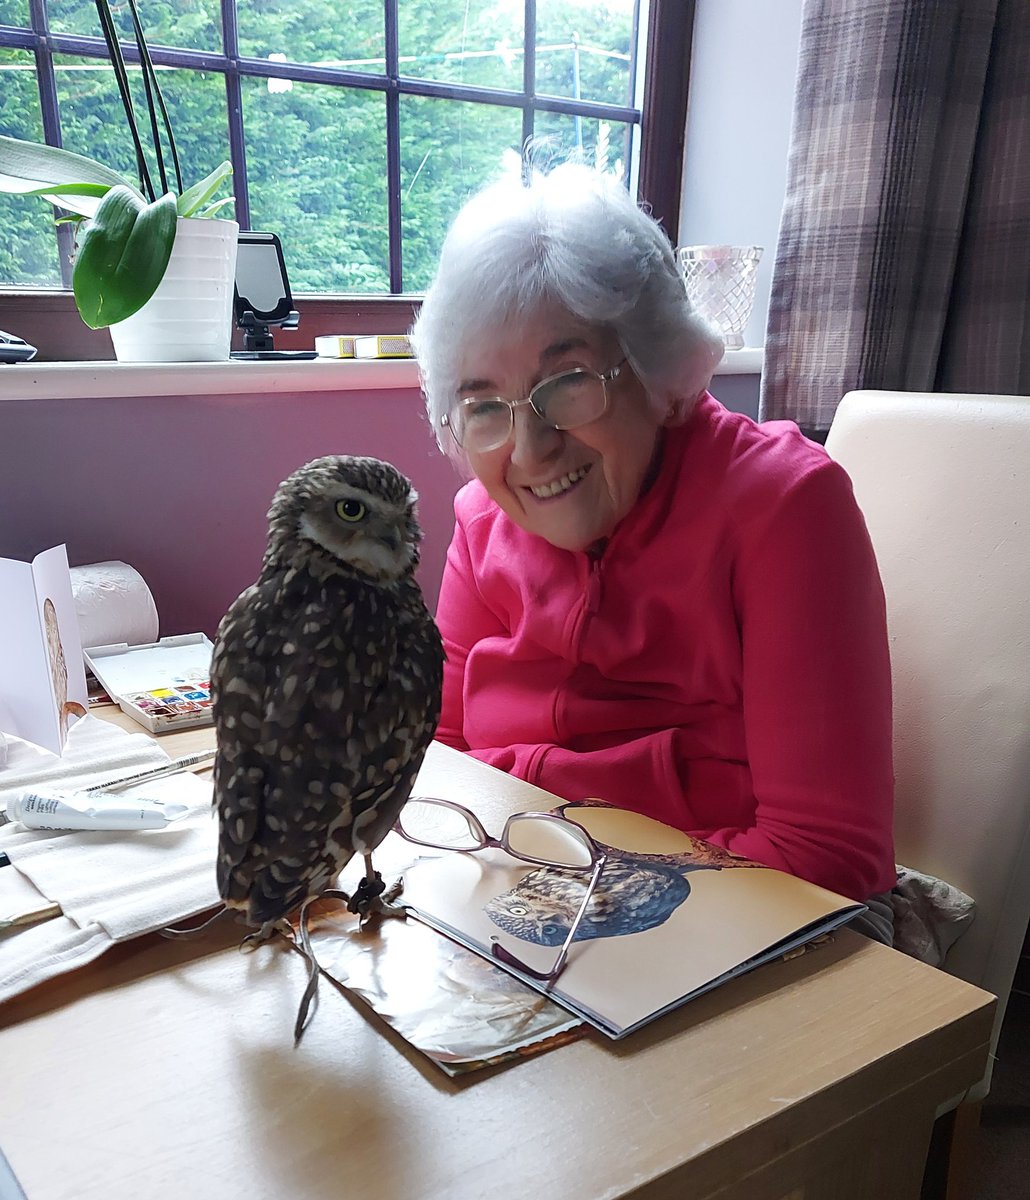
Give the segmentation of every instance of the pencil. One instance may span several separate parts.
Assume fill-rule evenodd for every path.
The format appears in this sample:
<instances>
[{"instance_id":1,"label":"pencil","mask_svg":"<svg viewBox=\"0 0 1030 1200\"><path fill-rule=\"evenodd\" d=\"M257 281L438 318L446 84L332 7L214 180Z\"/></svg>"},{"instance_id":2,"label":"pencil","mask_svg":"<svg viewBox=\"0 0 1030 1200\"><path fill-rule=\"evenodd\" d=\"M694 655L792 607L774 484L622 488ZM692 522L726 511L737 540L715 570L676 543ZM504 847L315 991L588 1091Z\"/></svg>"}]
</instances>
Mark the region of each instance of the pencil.
<instances>
[{"instance_id":1,"label":"pencil","mask_svg":"<svg viewBox=\"0 0 1030 1200\"><path fill-rule=\"evenodd\" d=\"M112 779L86 789L87 795L150 780L187 770L192 767L210 761L216 757L218 750L209 750L175 759L156 767L133 774Z\"/></svg>"},{"instance_id":2,"label":"pencil","mask_svg":"<svg viewBox=\"0 0 1030 1200\"><path fill-rule=\"evenodd\" d=\"M16 912L4 917L0 917L0 931L21 926L24 926L51 919L63 914L59 903L49 903L45 905L33 909Z\"/></svg>"}]
</instances>

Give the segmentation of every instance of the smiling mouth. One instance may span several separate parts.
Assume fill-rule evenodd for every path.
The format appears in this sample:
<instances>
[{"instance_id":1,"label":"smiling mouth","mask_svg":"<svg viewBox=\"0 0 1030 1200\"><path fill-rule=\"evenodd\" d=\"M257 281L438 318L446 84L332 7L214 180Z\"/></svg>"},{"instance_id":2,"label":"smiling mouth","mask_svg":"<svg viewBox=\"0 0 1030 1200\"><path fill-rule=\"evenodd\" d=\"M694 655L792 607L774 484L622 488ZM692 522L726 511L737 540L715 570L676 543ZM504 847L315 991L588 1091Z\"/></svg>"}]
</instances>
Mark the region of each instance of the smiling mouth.
<instances>
[{"instance_id":1,"label":"smiling mouth","mask_svg":"<svg viewBox=\"0 0 1030 1200\"><path fill-rule=\"evenodd\" d=\"M528 490L539 499L549 499L564 494L574 487L588 474L592 464L589 464L563 476L554 482L538 486L530 486Z\"/></svg>"}]
</instances>

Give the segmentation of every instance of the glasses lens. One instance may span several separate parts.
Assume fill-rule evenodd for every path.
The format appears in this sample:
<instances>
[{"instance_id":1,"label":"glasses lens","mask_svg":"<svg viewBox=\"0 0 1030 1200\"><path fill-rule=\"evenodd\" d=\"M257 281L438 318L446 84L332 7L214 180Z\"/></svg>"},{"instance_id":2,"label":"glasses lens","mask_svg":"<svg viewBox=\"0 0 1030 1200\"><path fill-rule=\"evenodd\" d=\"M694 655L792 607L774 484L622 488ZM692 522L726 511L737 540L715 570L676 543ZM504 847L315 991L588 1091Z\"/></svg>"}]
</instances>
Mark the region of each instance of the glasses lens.
<instances>
[{"instance_id":1,"label":"glasses lens","mask_svg":"<svg viewBox=\"0 0 1030 1200\"><path fill-rule=\"evenodd\" d=\"M555 427L571 429L597 419L605 410L606 400L603 383L595 374L584 370L573 370L546 382L533 393L534 406L543 419Z\"/></svg>"},{"instance_id":2,"label":"glasses lens","mask_svg":"<svg viewBox=\"0 0 1030 1200\"><path fill-rule=\"evenodd\" d=\"M587 805L569 805L562 808L562 815L568 820L582 826L597 843L632 853L643 854L686 854L696 850L696 843L688 834L633 811L608 807L594 807Z\"/></svg>"},{"instance_id":3,"label":"glasses lens","mask_svg":"<svg viewBox=\"0 0 1030 1200\"><path fill-rule=\"evenodd\" d=\"M580 870L588 870L593 866L594 856L589 841L581 828L566 821L539 815L519 814L510 818L505 829L504 842L506 849L517 857L524 857L547 864Z\"/></svg>"},{"instance_id":4,"label":"glasses lens","mask_svg":"<svg viewBox=\"0 0 1030 1200\"><path fill-rule=\"evenodd\" d=\"M510 406L499 398L470 399L461 400L452 410L451 419L459 445L470 451L486 451L504 443L511 432L512 418Z\"/></svg>"},{"instance_id":5,"label":"glasses lens","mask_svg":"<svg viewBox=\"0 0 1030 1200\"><path fill-rule=\"evenodd\" d=\"M465 813L430 799L411 798L404 807L398 823L404 835L412 841L435 848L470 850L482 848L483 842L469 821Z\"/></svg>"}]
</instances>

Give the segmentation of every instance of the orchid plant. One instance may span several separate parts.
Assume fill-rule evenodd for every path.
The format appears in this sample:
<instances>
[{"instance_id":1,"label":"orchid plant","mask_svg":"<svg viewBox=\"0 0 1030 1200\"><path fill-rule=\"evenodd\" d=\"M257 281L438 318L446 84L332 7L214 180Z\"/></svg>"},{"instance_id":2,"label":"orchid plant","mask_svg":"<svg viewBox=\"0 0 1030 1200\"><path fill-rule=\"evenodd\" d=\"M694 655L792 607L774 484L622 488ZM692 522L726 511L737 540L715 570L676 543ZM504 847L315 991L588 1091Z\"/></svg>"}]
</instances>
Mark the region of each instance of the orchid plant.
<instances>
[{"instance_id":1,"label":"orchid plant","mask_svg":"<svg viewBox=\"0 0 1030 1200\"><path fill-rule=\"evenodd\" d=\"M155 171L147 161L128 76L109 0L95 1L137 158L138 185L98 162L63 149L0 135L0 191L40 196L71 214L60 219L81 224L72 280L76 304L84 322L92 328L103 328L133 315L150 299L164 276L172 250L178 217L212 217L234 198L211 200L233 169L226 160L201 181L184 190L178 154L166 108L134 0L128 0L139 57ZM172 190L161 133L163 127L175 185Z\"/></svg>"}]
</instances>

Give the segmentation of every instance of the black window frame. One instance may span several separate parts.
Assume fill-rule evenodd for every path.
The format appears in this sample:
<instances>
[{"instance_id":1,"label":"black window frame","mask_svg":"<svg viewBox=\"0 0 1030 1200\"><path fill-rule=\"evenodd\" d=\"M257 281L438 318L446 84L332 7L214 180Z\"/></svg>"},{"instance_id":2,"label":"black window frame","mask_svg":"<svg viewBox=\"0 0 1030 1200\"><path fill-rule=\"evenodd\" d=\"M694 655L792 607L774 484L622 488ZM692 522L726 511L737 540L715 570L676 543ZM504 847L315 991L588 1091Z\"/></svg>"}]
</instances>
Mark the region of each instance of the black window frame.
<instances>
[{"instance_id":1,"label":"black window frame","mask_svg":"<svg viewBox=\"0 0 1030 1200\"><path fill-rule=\"evenodd\" d=\"M643 101L640 108L537 94L533 89L536 0L525 0L524 87L518 92L439 82L401 74L398 69L398 0L384 0L386 71L378 75L239 55L235 0L220 0L224 54L153 45L150 52L157 65L216 71L224 76L228 102L230 158L233 164L237 219L244 230L250 226L245 137L242 117L241 80L246 77L276 78L378 91L386 96L390 294L298 295L296 301L305 325L297 345L309 345L317 332L382 332L406 328L420 297L402 290L399 111L401 97L407 95L500 105L522 109L523 140L531 136L537 111L624 122L641 138L637 174L637 198L659 219L674 242L677 236L694 0L650 0L644 61ZM70 229L58 226L63 289L0 287L0 328L13 329L32 340L24 330L27 321L44 358L110 357L107 335L68 328L65 312L78 318L70 292ZM0 47L30 50L35 58L45 141L60 146L60 127L53 53L107 58L103 38L51 32L44 0L29 0L30 30L0 25ZM127 61L139 61L134 45L123 44ZM635 79L630 80L630 95L635 93Z\"/></svg>"}]
</instances>

